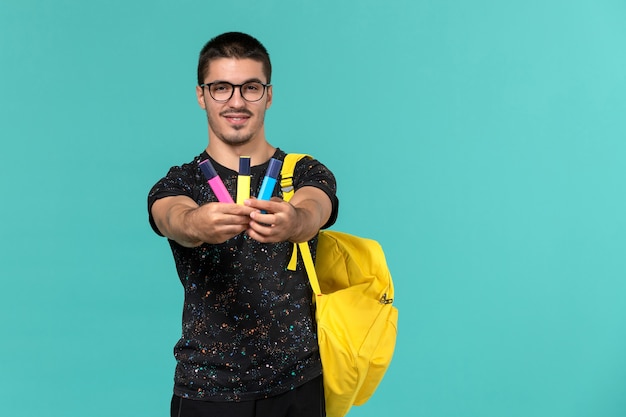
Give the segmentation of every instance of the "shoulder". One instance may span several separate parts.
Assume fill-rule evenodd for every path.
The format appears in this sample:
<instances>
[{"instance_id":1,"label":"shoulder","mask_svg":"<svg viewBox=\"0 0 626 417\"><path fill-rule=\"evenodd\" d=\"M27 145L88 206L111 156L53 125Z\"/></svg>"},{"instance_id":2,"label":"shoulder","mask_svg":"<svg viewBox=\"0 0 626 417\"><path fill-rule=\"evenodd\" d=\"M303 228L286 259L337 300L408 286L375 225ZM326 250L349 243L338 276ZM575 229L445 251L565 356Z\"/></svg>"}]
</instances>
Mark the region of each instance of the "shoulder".
<instances>
[{"instance_id":1,"label":"shoulder","mask_svg":"<svg viewBox=\"0 0 626 417\"><path fill-rule=\"evenodd\" d=\"M208 159L208 155L203 151L202 153L193 158L191 161L178 165L172 166L169 170L167 176L178 175L197 176L201 173L199 169L199 163L206 159Z\"/></svg>"},{"instance_id":2,"label":"shoulder","mask_svg":"<svg viewBox=\"0 0 626 417\"><path fill-rule=\"evenodd\" d=\"M166 175L157 181L149 192L149 199L152 203L158 199L168 196L179 195L185 195L190 196L194 195L193 190L203 184L202 175L198 167L199 162L207 158L204 152L197 156L190 161L181 165L172 166L168 171Z\"/></svg>"}]
</instances>

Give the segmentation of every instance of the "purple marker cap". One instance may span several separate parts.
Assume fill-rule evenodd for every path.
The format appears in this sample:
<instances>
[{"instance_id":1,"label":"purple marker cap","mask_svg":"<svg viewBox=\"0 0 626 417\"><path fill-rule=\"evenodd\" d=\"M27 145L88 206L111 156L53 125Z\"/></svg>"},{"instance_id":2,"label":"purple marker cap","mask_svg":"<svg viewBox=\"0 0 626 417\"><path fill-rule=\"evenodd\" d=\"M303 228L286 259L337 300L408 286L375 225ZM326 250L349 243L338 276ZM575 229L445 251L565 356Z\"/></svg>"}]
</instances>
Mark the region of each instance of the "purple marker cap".
<instances>
[{"instance_id":1,"label":"purple marker cap","mask_svg":"<svg viewBox=\"0 0 626 417\"><path fill-rule=\"evenodd\" d=\"M244 175L249 176L250 174L250 157L246 157L242 156L239 161L239 175Z\"/></svg>"},{"instance_id":2,"label":"purple marker cap","mask_svg":"<svg viewBox=\"0 0 626 417\"><path fill-rule=\"evenodd\" d=\"M209 160L208 159L199 163L199 166L205 176L207 180L209 180L219 175L217 173L216 171Z\"/></svg>"},{"instance_id":3,"label":"purple marker cap","mask_svg":"<svg viewBox=\"0 0 626 417\"><path fill-rule=\"evenodd\" d=\"M267 171L266 176L275 179L277 179L280 172L280 170L282 166L282 161L272 158L271 157Z\"/></svg>"}]
</instances>

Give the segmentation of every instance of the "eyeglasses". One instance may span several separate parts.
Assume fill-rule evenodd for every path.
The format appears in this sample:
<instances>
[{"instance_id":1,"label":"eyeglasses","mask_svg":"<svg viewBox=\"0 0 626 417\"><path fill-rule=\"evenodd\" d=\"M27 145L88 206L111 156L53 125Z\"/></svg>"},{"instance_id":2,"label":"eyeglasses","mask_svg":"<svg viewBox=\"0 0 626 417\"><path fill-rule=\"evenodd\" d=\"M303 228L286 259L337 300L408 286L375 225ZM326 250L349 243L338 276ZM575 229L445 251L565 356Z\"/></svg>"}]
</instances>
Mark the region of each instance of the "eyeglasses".
<instances>
[{"instance_id":1,"label":"eyeglasses","mask_svg":"<svg viewBox=\"0 0 626 417\"><path fill-rule=\"evenodd\" d=\"M222 103L227 102L233 95L236 86L238 87L241 95L247 102L255 102L260 100L263 96L267 87L271 86L271 84L266 84L256 81L252 81L237 85L228 82L220 81L221 82L216 82L204 84L200 84L200 88L208 87L209 93L213 100Z\"/></svg>"}]
</instances>

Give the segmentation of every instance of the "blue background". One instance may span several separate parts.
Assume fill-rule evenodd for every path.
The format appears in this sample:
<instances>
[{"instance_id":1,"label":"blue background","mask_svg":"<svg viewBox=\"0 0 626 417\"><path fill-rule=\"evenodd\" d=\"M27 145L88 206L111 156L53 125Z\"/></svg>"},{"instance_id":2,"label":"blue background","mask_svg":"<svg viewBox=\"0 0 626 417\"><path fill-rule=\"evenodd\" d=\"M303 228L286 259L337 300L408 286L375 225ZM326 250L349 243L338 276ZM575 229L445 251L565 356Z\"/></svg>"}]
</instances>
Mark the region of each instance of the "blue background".
<instances>
[{"instance_id":1,"label":"blue background","mask_svg":"<svg viewBox=\"0 0 626 417\"><path fill-rule=\"evenodd\" d=\"M0 205L0 410L6 416L167 416L174 368L172 348L179 335L182 295L167 243L152 233L147 222L146 193L169 167L189 160L206 146L206 119L194 100L197 54L207 39L226 30L242 30L257 36L269 49L274 65L274 102L267 119L268 140L287 151L312 153L337 173L342 208L336 229L374 238L382 242L394 279L401 324L394 361L374 398L349 416L609 417L626 415L626 197L624 191L626 144L626 3L616 0L495 1L405 0L345 2L322 0L212 2L206 1L71 1L0 0L0 179L3 199Z\"/></svg>"}]
</instances>

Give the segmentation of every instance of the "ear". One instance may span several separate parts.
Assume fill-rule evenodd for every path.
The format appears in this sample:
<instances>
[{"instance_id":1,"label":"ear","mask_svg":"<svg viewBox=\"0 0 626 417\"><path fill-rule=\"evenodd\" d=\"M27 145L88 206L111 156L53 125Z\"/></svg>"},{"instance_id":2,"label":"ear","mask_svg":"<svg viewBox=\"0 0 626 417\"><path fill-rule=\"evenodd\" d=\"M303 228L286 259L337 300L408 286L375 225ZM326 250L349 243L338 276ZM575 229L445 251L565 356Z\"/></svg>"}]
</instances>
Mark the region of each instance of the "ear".
<instances>
[{"instance_id":1,"label":"ear","mask_svg":"<svg viewBox=\"0 0 626 417\"><path fill-rule=\"evenodd\" d=\"M267 87L267 93L266 91L267 97L266 106L266 110L269 109L272 103L273 95L273 86L271 85Z\"/></svg>"},{"instance_id":2,"label":"ear","mask_svg":"<svg viewBox=\"0 0 626 417\"><path fill-rule=\"evenodd\" d=\"M204 88L203 88L198 85L196 87L196 92L197 100L199 105L202 109L206 110L206 106L204 94Z\"/></svg>"}]
</instances>

